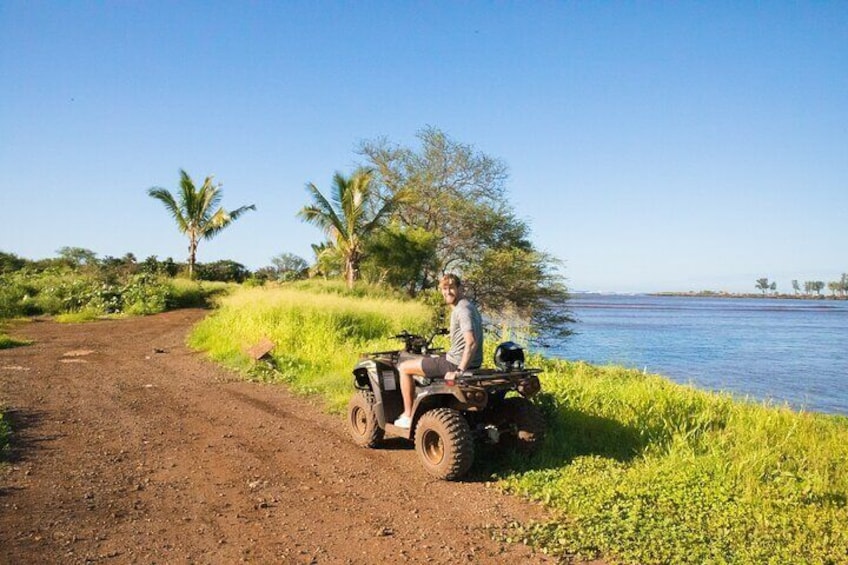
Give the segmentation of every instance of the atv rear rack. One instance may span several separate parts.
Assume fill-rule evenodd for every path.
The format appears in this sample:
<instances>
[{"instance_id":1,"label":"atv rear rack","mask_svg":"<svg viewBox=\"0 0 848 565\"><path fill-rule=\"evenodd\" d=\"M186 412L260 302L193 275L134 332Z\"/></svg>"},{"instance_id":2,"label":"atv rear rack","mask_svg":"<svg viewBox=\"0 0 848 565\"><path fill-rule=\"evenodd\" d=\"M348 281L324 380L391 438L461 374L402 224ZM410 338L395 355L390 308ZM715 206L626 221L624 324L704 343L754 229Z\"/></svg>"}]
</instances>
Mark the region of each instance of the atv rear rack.
<instances>
[{"instance_id":1,"label":"atv rear rack","mask_svg":"<svg viewBox=\"0 0 848 565\"><path fill-rule=\"evenodd\" d=\"M542 372L541 369L524 369L512 371L502 371L494 369L479 369L471 371L466 371L453 382L461 389L492 390L514 390L519 392L522 396L531 397L541 390L541 385L537 375ZM450 384L449 380L444 383Z\"/></svg>"}]
</instances>

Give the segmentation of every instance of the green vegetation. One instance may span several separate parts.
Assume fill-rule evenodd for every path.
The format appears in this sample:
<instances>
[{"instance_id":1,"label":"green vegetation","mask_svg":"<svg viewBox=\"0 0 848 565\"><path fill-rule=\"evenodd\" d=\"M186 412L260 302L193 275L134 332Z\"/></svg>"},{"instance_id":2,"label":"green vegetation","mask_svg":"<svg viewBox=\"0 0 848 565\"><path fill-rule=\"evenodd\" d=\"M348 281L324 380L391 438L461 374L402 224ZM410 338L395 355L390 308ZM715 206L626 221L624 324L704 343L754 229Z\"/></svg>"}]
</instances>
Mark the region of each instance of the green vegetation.
<instances>
[{"instance_id":1,"label":"green vegetation","mask_svg":"<svg viewBox=\"0 0 848 565\"><path fill-rule=\"evenodd\" d=\"M517 218L507 197L506 184L508 177L506 164L450 137L437 128L427 127L417 133L417 148L394 144L383 138L362 142L357 151L363 160L349 179L338 173L327 198L313 184L307 184L311 199L298 215L321 228L326 239L314 245L315 264L310 273L324 277L344 277L351 284L356 279L387 284L405 291L412 297L429 294L446 271L460 275L470 297L478 304L494 328L518 329L537 338L546 337L559 338L569 335L571 318L566 307L568 295L557 259L534 248L527 223Z\"/></svg>"},{"instance_id":2,"label":"green vegetation","mask_svg":"<svg viewBox=\"0 0 848 565\"><path fill-rule=\"evenodd\" d=\"M203 282L172 278L165 269L176 265L159 262L153 257L140 264L129 254L123 259L107 258L99 262L92 252L76 248L62 248L59 259L38 261L20 260L0 274L0 320L36 315L55 315L57 320L68 322L84 321L110 315L142 315L156 313L175 308L206 305L211 297L224 291L232 285L222 282ZM8 337L1 337L0 348L14 345Z\"/></svg>"},{"instance_id":3,"label":"green vegetation","mask_svg":"<svg viewBox=\"0 0 848 565\"><path fill-rule=\"evenodd\" d=\"M9 442L9 438L11 434L11 429L4 417L4 413L0 412L0 461L2 461L4 455Z\"/></svg>"},{"instance_id":4,"label":"green vegetation","mask_svg":"<svg viewBox=\"0 0 848 565\"><path fill-rule=\"evenodd\" d=\"M302 208L298 215L304 220L321 228L327 236L331 238L331 246L326 247L325 252L335 252L343 266L343 275L350 289L358 277L360 263L363 257L367 238L379 227L383 218L391 209L393 203L391 199L383 203L379 210L372 210L369 205L374 201L373 174L372 170L360 169L348 178L337 172L333 178L331 200L327 199L313 183L308 183L307 187L312 198L312 203Z\"/></svg>"},{"instance_id":5,"label":"green vegetation","mask_svg":"<svg viewBox=\"0 0 848 565\"><path fill-rule=\"evenodd\" d=\"M349 400L351 386L347 376L361 351L395 348L396 342L386 338L405 328L411 331L424 330L430 315L428 308L418 302L383 297L363 296L355 298L342 282L311 281L280 288L262 288L246 289L221 299L219 308L196 327L189 340L191 346L208 351L213 359L248 374L254 379L286 383L295 391L323 396L332 412L340 412ZM271 364L254 364L245 351L251 346L261 341L265 336L275 344ZM357 286L356 293L367 294L363 286Z\"/></svg>"},{"instance_id":6,"label":"green vegetation","mask_svg":"<svg viewBox=\"0 0 848 565\"><path fill-rule=\"evenodd\" d=\"M848 273L842 273L839 280L826 282L818 280L810 280L804 282L804 297L810 297L823 298L822 291L826 286L831 292L831 298L835 298L844 299L848 298ZM762 296L766 296L767 292L771 292L774 297L787 298L792 296L790 295L777 293L777 283L773 282L769 283L769 278L758 278L754 287L762 291ZM798 280L791 280L791 284L795 297L801 297L801 286Z\"/></svg>"},{"instance_id":7,"label":"green vegetation","mask_svg":"<svg viewBox=\"0 0 848 565\"><path fill-rule=\"evenodd\" d=\"M628 563L836 563L848 560L848 476L844 472L848 458L848 418L794 412L784 407L752 404L674 384L660 377L614 367L595 367L580 363L544 361L545 406L554 429L540 459L504 478L506 489L534 498L561 512L562 520L532 527L524 534L542 547L585 555L603 554Z\"/></svg>"},{"instance_id":8,"label":"green vegetation","mask_svg":"<svg viewBox=\"0 0 848 565\"><path fill-rule=\"evenodd\" d=\"M3 332L3 328L0 328L0 349L5 349L22 346L23 345L27 345L31 342L15 339L10 337Z\"/></svg>"},{"instance_id":9,"label":"green vegetation","mask_svg":"<svg viewBox=\"0 0 848 565\"><path fill-rule=\"evenodd\" d=\"M232 211L227 211L222 207L218 207L222 197L221 184L213 185L211 176L207 177L200 189L196 188L191 178L184 170L180 170L180 189L177 198L164 188L156 187L148 189L148 195L162 202L175 221L180 232L187 235L189 239L188 277L193 279L197 249L200 239L211 239L249 210L256 210L255 205L242 206Z\"/></svg>"},{"instance_id":10,"label":"green vegetation","mask_svg":"<svg viewBox=\"0 0 848 565\"><path fill-rule=\"evenodd\" d=\"M518 458L485 463L504 489L541 501L560 517L552 522L522 526L517 534L550 553L602 554L607 561L627 563L840 563L848 561L848 424L847 418L794 412L784 407L754 404L676 384L657 376L615 367L599 367L535 357L531 362L544 367L542 404L551 430L542 453L530 461ZM430 312L420 304L395 298L385 292L374 298L363 285L349 291L344 284L309 281L279 288L243 290L222 300L222 307L198 326L189 340L193 346L207 350L212 357L257 379L285 382L294 390L322 397L333 412L341 411L351 392L350 370L361 351L395 348L397 344L386 337L403 328L425 330ZM270 364L251 362L244 350L267 336L276 344Z\"/></svg>"}]
</instances>

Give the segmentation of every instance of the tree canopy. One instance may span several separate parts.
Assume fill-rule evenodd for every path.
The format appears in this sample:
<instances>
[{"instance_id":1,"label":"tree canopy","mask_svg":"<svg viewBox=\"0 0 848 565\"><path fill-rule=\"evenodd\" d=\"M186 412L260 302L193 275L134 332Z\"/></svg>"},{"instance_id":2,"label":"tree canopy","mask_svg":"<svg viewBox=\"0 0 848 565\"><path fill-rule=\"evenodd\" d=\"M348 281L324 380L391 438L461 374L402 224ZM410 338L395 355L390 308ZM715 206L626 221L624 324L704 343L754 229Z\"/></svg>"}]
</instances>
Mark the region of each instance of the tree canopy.
<instances>
[{"instance_id":1,"label":"tree canopy","mask_svg":"<svg viewBox=\"0 0 848 565\"><path fill-rule=\"evenodd\" d=\"M375 171L382 201L394 201L391 232L372 247L373 257L395 258L384 262L386 279L414 294L434 288L443 272L461 274L471 295L482 307L488 319L496 325L522 326L543 329L546 337L562 337L570 333L568 325L572 320L566 307L568 295L558 260L536 249L530 240L528 224L516 217L507 196L508 168L502 161L454 140L438 128L426 127L417 133L419 148L400 146L384 138L362 142L358 151Z\"/></svg>"},{"instance_id":2,"label":"tree canopy","mask_svg":"<svg viewBox=\"0 0 848 565\"><path fill-rule=\"evenodd\" d=\"M382 220L391 210L394 200L390 198L383 201L382 205L375 209L375 194L373 184L373 171L366 169L359 169L348 178L338 172L334 175L329 199L311 182L306 185L313 202L305 206L297 215L304 220L321 228L329 238L329 243L340 256L343 262L344 277L351 288L359 275L359 267L362 259L367 238L379 227ZM323 253L329 252L325 246Z\"/></svg>"}]
</instances>

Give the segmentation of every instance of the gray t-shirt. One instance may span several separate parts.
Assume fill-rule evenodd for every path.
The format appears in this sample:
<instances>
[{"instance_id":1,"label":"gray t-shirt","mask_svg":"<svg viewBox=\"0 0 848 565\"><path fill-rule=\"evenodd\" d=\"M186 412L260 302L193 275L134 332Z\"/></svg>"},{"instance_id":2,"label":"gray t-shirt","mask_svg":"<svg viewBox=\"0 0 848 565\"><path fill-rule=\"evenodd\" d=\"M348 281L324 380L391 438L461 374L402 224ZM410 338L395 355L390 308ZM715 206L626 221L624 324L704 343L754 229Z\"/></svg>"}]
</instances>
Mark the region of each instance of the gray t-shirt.
<instances>
[{"instance_id":1,"label":"gray t-shirt","mask_svg":"<svg viewBox=\"0 0 848 565\"><path fill-rule=\"evenodd\" d=\"M483 355L483 335L482 320L479 312L475 305L466 298L462 298L452 310L450 318L450 326L451 346L446 355L447 360L456 365L460 363L466 346L464 332L473 331L477 345L476 350L469 360L469 366L464 369L478 368L482 365Z\"/></svg>"}]
</instances>

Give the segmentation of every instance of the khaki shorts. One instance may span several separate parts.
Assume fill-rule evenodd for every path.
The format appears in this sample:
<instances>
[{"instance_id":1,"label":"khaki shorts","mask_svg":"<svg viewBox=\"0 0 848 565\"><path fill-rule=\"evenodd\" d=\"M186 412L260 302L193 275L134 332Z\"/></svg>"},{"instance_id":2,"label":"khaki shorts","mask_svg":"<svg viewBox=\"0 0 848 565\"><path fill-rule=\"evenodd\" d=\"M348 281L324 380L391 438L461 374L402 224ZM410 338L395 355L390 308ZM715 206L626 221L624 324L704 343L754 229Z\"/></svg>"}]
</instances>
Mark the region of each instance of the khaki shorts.
<instances>
[{"instance_id":1,"label":"khaki shorts","mask_svg":"<svg viewBox=\"0 0 848 565\"><path fill-rule=\"evenodd\" d=\"M444 354L434 357L424 357L421 362L421 366L425 376L429 378L443 377L446 373L456 371L458 366L447 360L445 355Z\"/></svg>"}]
</instances>

